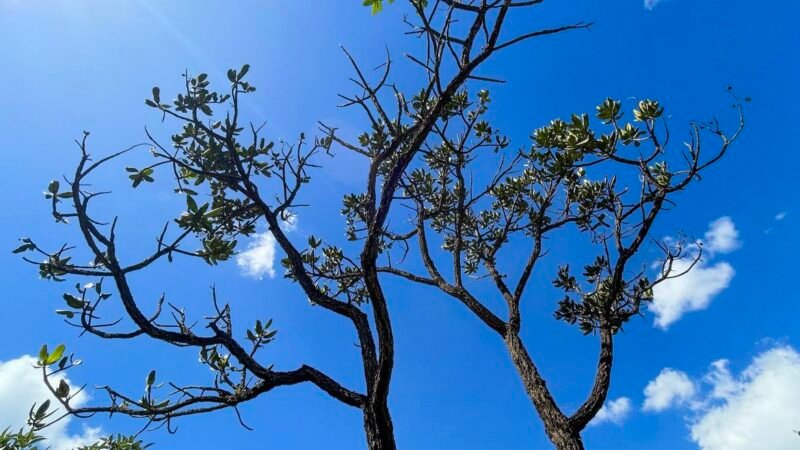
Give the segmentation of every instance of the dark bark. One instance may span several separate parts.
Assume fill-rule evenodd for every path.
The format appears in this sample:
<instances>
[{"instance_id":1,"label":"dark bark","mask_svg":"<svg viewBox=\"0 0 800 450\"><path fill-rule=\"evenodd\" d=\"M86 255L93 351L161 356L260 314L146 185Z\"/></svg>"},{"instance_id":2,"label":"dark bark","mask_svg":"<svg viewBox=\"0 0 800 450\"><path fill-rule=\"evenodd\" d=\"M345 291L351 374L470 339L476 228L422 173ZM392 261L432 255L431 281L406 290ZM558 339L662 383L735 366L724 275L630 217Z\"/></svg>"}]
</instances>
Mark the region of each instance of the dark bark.
<instances>
[{"instance_id":1,"label":"dark bark","mask_svg":"<svg viewBox=\"0 0 800 450\"><path fill-rule=\"evenodd\" d=\"M570 422L573 428L577 430L583 430L594 417L602 407L606 400L610 383L613 364L613 335L611 331L603 328L600 332L600 350L594 384L589 396L582 406L570 417Z\"/></svg>"},{"instance_id":2,"label":"dark bark","mask_svg":"<svg viewBox=\"0 0 800 450\"><path fill-rule=\"evenodd\" d=\"M521 341L518 335L509 332L504 340L509 353L523 383L525 389L544 425L547 435L558 450L583 450L584 448L579 432L572 427L569 420L558 407L548 389L544 380L539 373L530 356Z\"/></svg>"},{"instance_id":3,"label":"dark bark","mask_svg":"<svg viewBox=\"0 0 800 450\"><path fill-rule=\"evenodd\" d=\"M380 405L365 405L364 410L364 426L366 434L368 446L369 450L396 450L394 438L393 425L387 404L382 401Z\"/></svg>"},{"instance_id":4,"label":"dark bark","mask_svg":"<svg viewBox=\"0 0 800 450\"><path fill-rule=\"evenodd\" d=\"M387 403L394 360L394 344L391 323L386 302L381 285L378 280L375 259L366 250L362 258L362 268L366 275L364 279L369 292L374 313L375 325L378 335L379 358L377 368L367 381L369 393L369 400L364 407L365 427L369 450L394 450L396 447L394 439L393 426Z\"/></svg>"},{"instance_id":5,"label":"dark bark","mask_svg":"<svg viewBox=\"0 0 800 450\"><path fill-rule=\"evenodd\" d=\"M559 450L585 450L581 437L578 433L570 433L568 434L561 435L555 436L550 436L551 441L554 443L555 447Z\"/></svg>"}]
</instances>

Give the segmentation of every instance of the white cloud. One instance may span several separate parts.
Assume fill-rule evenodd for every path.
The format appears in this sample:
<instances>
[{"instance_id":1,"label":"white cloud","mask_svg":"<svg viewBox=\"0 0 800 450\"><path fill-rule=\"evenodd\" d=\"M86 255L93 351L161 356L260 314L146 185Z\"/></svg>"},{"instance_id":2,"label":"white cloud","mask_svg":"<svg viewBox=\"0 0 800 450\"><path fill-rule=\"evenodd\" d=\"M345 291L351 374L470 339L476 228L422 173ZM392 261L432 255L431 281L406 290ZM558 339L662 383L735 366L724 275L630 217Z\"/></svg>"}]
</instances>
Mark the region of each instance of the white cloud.
<instances>
[{"instance_id":1,"label":"white cloud","mask_svg":"<svg viewBox=\"0 0 800 450\"><path fill-rule=\"evenodd\" d=\"M730 253L741 246L738 236L738 232L732 220L728 217L722 217L710 223L709 228L704 237L704 257L691 268L694 255L689 255L686 259L674 261L669 275L675 276L656 285L653 290L654 298L649 308L656 315L655 326L666 329L688 312L706 309L716 295L728 287L735 273L734 268L727 262L710 263L717 254Z\"/></svg>"},{"instance_id":2,"label":"white cloud","mask_svg":"<svg viewBox=\"0 0 800 450\"><path fill-rule=\"evenodd\" d=\"M687 273L676 278L668 279L653 288L654 299L649 308L656 314L655 326L665 329L678 320L687 312L702 310L708 307L714 297L728 287L735 273L733 267L724 261L710 266L702 261L697 264ZM674 262L671 274L679 274L687 270L691 263L685 260Z\"/></svg>"},{"instance_id":3,"label":"white cloud","mask_svg":"<svg viewBox=\"0 0 800 450\"><path fill-rule=\"evenodd\" d=\"M713 388L708 405L695 420L691 427L691 437L702 450L748 450L758 448L774 450L792 450L800 448L799 438L793 431L800 426L800 353L789 347L777 347L760 354L737 378L733 377L727 367L727 361L719 361L713 364L710 374L706 378Z\"/></svg>"},{"instance_id":4,"label":"white cloud","mask_svg":"<svg viewBox=\"0 0 800 450\"><path fill-rule=\"evenodd\" d=\"M255 278L262 279L265 275L273 279L275 275L274 264L276 240L271 232L267 231L264 233L256 233L245 251L238 254L236 258L237 265L239 266L243 274Z\"/></svg>"},{"instance_id":5,"label":"white cloud","mask_svg":"<svg viewBox=\"0 0 800 450\"><path fill-rule=\"evenodd\" d=\"M730 361L723 359L711 363L710 370L702 380L713 387L709 396L713 399L722 399L727 398L739 388L728 367Z\"/></svg>"},{"instance_id":6,"label":"white cloud","mask_svg":"<svg viewBox=\"0 0 800 450\"><path fill-rule=\"evenodd\" d=\"M268 230L263 233L255 233L246 250L237 255L236 261L243 275L259 279L263 279L265 275L273 279L275 275L274 263L276 254L276 241L274 235ZM281 221L280 225L282 230L286 232L291 232L296 230L298 226L298 218L296 214L288 213L285 219Z\"/></svg>"},{"instance_id":7,"label":"white cloud","mask_svg":"<svg viewBox=\"0 0 800 450\"><path fill-rule=\"evenodd\" d=\"M608 422L619 425L627 418L631 410L631 400L626 397L620 397L620 398L606 402L594 418L590 423L590 426L599 425Z\"/></svg>"},{"instance_id":8,"label":"white cloud","mask_svg":"<svg viewBox=\"0 0 800 450\"><path fill-rule=\"evenodd\" d=\"M705 233L704 250L712 254L721 253L729 253L739 248L741 244L738 239L738 231L730 217L724 216L714 221L709 224L709 230Z\"/></svg>"},{"instance_id":9,"label":"white cloud","mask_svg":"<svg viewBox=\"0 0 800 450\"><path fill-rule=\"evenodd\" d=\"M758 449L781 450L795 450L800 448L800 439L794 431L800 427L800 353L788 346L779 346L766 351L755 357L749 366L737 376L732 375L727 359L713 362L708 373L698 383L692 382L684 373L666 369L683 375L681 383L685 384L683 405L691 408L692 414L686 419L690 429L690 437L701 450L749 450ZM703 386L702 393L696 386Z\"/></svg>"},{"instance_id":10,"label":"white cloud","mask_svg":"<svg viewBox=\"0 0 800 450\"><path fill-rule=\"evenodd\" d=\"M644 8L648 10L652 10L653 9L660 4L664 0L644 0Z\"/></svg>"},{"instance_id":11,"label":"white cloud","mask_svg":"<svg viewBox=\"0 0 800 450\"><path fill-rule=\"evenodd\" d=\"M643 411L651 411L658 412L675 406L686 405L695 397L697 390L695 383L684 372L668 368L664 368L659 375L646 386L644 391L645 399L643 406Z\"/></svg>"},{"instance_id":12,"label":"white cloud","mask_svg":"<svg viewBox=\"0 0 800 450\"><path fill-rule=\"evenodd\" d=\"M18 358L0 363L0 410L0 430L9 427L15 432L26 424L29 410L34 403L40 404L49 398L54 406L57 402L47 389L42 379L40 370L33 367L36 362L34 357L25 355ZM67 428L72 418L68 417L41 431L41 435L47 438L45 444L53 450L70 450L79 446L87 445L97 440L100 434L100 428L84 428L83 433L78 435L70 434ZM76 396L72 404L77 407L86 403L88 397L83 393ZM69 384L68 378L55 376L52 379L56 382L62 378Z\"/></svg>"}]
</instances>

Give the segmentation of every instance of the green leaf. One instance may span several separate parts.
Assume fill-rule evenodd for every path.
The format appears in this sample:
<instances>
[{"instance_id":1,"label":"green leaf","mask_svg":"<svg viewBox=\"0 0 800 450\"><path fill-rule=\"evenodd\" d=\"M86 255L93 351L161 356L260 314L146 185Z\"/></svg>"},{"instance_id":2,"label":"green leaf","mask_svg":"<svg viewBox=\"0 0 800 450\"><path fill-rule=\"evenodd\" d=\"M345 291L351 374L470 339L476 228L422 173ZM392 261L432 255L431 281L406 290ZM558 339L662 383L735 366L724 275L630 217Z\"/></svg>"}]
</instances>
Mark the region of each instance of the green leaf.
<instances>
[{"instance_id":1,"label":"green leaf","mask_svg":"<svg viewBox=\"0 0 800 450\"><path fill-rule=\"evenodd\" d=\"M146 386L149 387L153 385L156 379L156 372L155 370L151 370L146 379Z\"/></svg>"},{"instance_id":2,"label":"green leaf","mask_svg":"<svg viewBox=\"0 0 800 450\"><path fill-rule=\"evenodd\" d=\"M84 302L71 294L66 293L62 295L68 306L74 309L83 309L84 305Z\"/></svg>"},{"instance_id":3,"label":"green leaf","mask_svg":"<svg viewBox=\"0 0 800 450\"><path fill-rule=\"evenodd\" d=\"M58 193L60 184L57 180L54 180L49 183L48 187L48 191L53 194L57 194Z\"/></svg>"},{"instance_id":4,"label":"green leaf","mask_svg":"<svg viewBox=\"0 0 800 450\"><path fill-rule=\"evenodd\" d=\"M242 80L244 77L248 72L250 67L249 64L244 64L240 70L237 77L237 80Z\"/></svg>"},{"instance_id":5,"label":"green leaf","mask_svg":"<svg viewBox=\"0 0 800 450\"><path fill-rule=\"evenodd\" d=\"M75 312L70 310L55 310L56 314L64 316L68 318L69 319L71 319L75 317Z\"/></svg>"},{"instance_id":6,"label":"green leaf","mask_svg":"<svg viewBox=\"0 0 800 450\"><path fill-rule=\"evenodd\" d=\"M63 355L65 350L65 345L61 344L56 347L56 348L47 358L45 362L46 365L50 365L55 363L59 361Z\"/></svg>"},{"instance_id":7,"label":"green leaf","mask_svg":"<svg viewBox=\"0 0 800 450\"><path fill-rule=\"evenodd\" d=\"M39 355L39 361L43 364L47 361L48 357L48 349L46 344L40 348Z\"/></svg>"},{"instance_id":8,"label":"green leaf","mask_svg":"<svg viewBox=\"0 0 800 450\"><path fill-rule=\"evenodd\" d=\"M22 245L13 250L13 253L16 254L32 250L36 247L34 245L29 243L26 243Z\"/></svg>"},{"instance_id":9,"label":"green leaf","mask_svg":"<svg viewBox=\"0 0 800 450\"><path fill-rule=\"evenodd\" d=\"M191 195L187 195L186 199L187 205L188 210L191 212L196 212L198 209L197 203Z\"/></svg>"},{"instance_id":10,"label":"green leaf","mask_svg":"<svg viewBox=\"0 0 800 450\"><path fill-rule=\"evenodd\" d=\"M214 218L219 216L223 211L224 213L225 208L224 206L220 206L222 207L215 208L210 211L205 215L208 217Z\"/></svg>"},{"instance_id":11,"label":"green leaf","mask_svg":"<svg viewBox=\"0 0 800 450\"><path fill-rule=\"evenodd\" d=\"M184 193L188 195L196 195L199 194L195 191L190 189L184 188L176 188L174 191L177 193Z\"/></svg>"},{"instance_id":12,"label":"green leaf","mask_svg":"<svg viewBox=\"0 0 800 450\"><path fill-rule=\"evenodd\" d=\"M41 404L37 410L35 414L36 419L37 418L43 418L49 408L50 404L50 400L47 400Z\"/></svg>"},{"instance_id":13,"label":"green leaf","mask_svg":"<svg viewBox=\"0 0 800 450\"><path fill-rule=\"evenodd\" d=\"M153 87L152 89L153 99L156 104L160 104L160 88L158 87Z\"/></svg>"},{"instance_id":14,"label":"green leaf","mask_svg":"<svg viewBox=\"0 0 800 450\"><path fill-rule=\"evenodd\" d=\"M371 6L371 10L372 14L377 14L383 10L383 0L363 0L363 6ZM424 8L427 4L427 0L415 0L411 2ZM387 3L392 4L395 0L387 0Z\"/></svg>"},{"instance_id":15,"label":"green leaf","mask_svg":"<svg viewBox=\"0 0 800 450\"><path fill-rule=\"evenodd\" d=\"M70 387L69 386L64 380L65 379L61 379L55 393L57 397L63 399L69 396L70 391Z\"/></svg>"}]
</instances>

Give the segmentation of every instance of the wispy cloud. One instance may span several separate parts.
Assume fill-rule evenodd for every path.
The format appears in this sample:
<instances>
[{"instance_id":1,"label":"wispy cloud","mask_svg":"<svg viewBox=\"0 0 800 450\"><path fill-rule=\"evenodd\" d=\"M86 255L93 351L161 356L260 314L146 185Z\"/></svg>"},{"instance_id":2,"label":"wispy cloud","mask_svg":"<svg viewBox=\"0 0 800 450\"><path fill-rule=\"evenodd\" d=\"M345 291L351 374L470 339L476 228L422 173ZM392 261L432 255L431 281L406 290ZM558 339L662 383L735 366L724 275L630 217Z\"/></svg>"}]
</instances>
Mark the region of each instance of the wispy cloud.
<instances>
[{"instance_id":1,"label":"wispy cloud","mask_svg":"<svg viewBox=\"0 0 800 450\"><path fill-rule=\"evenodd\" d=\"M780 211L773 217L775 222L780 222L786 219L788 215L788 211ZM774 228L773 226L769 226L764 230L764 234L770 234L773 230L774 232Z\"/></svg>"},{"instance_id":2,"label":"wispy cloud","mask_svg":"<svg viewBox=\"0 0 800 450\"><path fill-rule=\"evenodd\" d=\"M800 382L800 353L788 346L777 346L760 354L737 376L730 371L728 361L723 359L713 362L705 376L692 381L685 373L668 369L672 373L681 374L679 383L683 386L681 401L661 401L658 408L650 407L651 411L663 411L670 407L687 407L692 413L687 417L691 439L703 450L748 450L753 449L792 450L798 448L798 437L794 432L800 423ZM645 409L653 397L646 391ZM662 377L663 373L648 385L648 389Z\"/></svg>"},{"instance_id":3,"label":"wispy cloud","mask_svg":"<svg viewBox=\"0 0 800 450\"><path fill-rule=\"evenodd\" d=\"M36 362L35 357L24 355L16 359L0 362L0 419L0 430L9 427L14 431L24 426L26 422L30 408L35 403L40 404L44 401L50 399L52 404L58 404L43 382L40 370L33 367ZM42 430L40 434L46 438L45 446L53 450L69 450L95 442L101 434L100 428L85 428L81 434L69 434L68 427L71 417L66 418ZM88 399L85 393L80 393L72 401L72 406L79 407L84 405ZM57 382L61 379L70 384L68 379L64 377L54 376L53 380Z\"/></svg>"},{"instance_id":4,"label":"wispy cloud","mask_svg":"<svg viewBox=\"0 0 800 450\"><path fill-rule=\"evenodd\" d=\"M692 258L674 261L669 275L683 275L668 279L654 287L654 299L649 309L656 315L655 326L666 329L688 312L702 310L708 307L714 297L728 287L735 273L734 269L728 262L711 263L718 254L730 253L741 246L735 225L729 217L722 217L710 223L702 241L704 257L692 268Z\"/></svg>"},{"instance_id":5,"label":"wispy cloud","mask_svg":"<svg viewBox=\"0 0 800 450\"><path fill-rule=\"evenodd\" d=\"M630 399L626 397L620 397L620 398L606 402L594 418L589 425L594 426L606 423L611 423L619 425L623 423L630 413L632 408L632 404Z\"/></svg>"},{"instance_id":6,"label":"wispy cloud","mask_svg":"<svg viewBox=\"0 0 800 450\"><path fill-rule=\"evenodd\" d=\"M252 239L245 250L237 255L236 260L237 264L243 275L258 279L262 279L266 276L270 278L275 278L275 270L274 266L276 254L276 241L274 235L268 230L263 233L257 233L253 235ZM290 214L281 223L281 228L286 232L291 232L296 230L298 225L298 219L296 214Z\"/></svg>"},{"instance_id":7,"label":"wispy cloud","mask_svg":"<svg viewBox=\"0 0 800 450\"><path fill-rule=\"evenodd\" d=\"M652 10L653 9L664 1L665 0L644 0L644 8L648 10Z\"/></svg>"}]
</instances>

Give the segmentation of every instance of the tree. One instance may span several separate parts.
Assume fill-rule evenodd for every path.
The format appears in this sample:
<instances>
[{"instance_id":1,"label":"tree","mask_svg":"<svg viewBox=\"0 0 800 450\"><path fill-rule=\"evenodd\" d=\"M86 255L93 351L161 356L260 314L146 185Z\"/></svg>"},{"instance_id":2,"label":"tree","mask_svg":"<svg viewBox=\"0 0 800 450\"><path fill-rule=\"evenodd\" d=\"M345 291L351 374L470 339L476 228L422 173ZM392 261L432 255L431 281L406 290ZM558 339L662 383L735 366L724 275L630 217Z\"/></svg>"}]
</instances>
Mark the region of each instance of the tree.
<instances>
[{"instance_id":1,"label":"tree","mask_svg":"<svg viewBox=\"0 0 800 450\"><path fill-rule=\"evenodd\" d=\"M0 433L0 447L4 450L32 450L47 449L47 439L36 433L35 429L43 424L34 420L30 428L12 432L8 429L4 430ZM96 442L90 445L82 446L73 450L144 450L151 446L144 443L135 436L113 435L107 437L101 438Z\"/></svg>"},{"instance_id":2,"label":"tree","mask_svg":"<svg viewBox=\"0 0 800 450\"><path fill-rule=\"evenodd\" d=\"M542 420L550 440L560 449L583 449L580 434L603 406L610 386L614 337L632 317L642 314L642 306L653 299L653 286L688 272L702 258L702 243L667 240L655 243L662 252L659 269L651 281L646 264L632 271L632 260L645 245L654 222L667 207L675 204L670 198L700 178L700 173L721 159L745 126L739 101L734 106L739 112L739 124L728 137L716 121L691 124L690 140L684 153L668 152L669 132L663 120L663 132L658 132L664 110L657 101L643 100L633 109L633 122L624 122L621 102L609 98L596 108L601 130L592 128L588 114L573 115L569 121L556 120L534 132L531 146L502 158L492 177L476 176L470 167L490 150L501 152L509 141L480 118L489 105L488 92L479 91L474 105L466 101L442 127L434 126L437 144L422 147L418 164L402 174L397 202L413 213L407 222L415 225L409 229L389 232L392 240L417 249L427 273L413 273L393 264L378 269L410 281L434 287L462 303L503 340L527 393ZM522 321L520 309L530 277L548 252L547 237L572 226L596 248L594 257L577 276L567 264L559 266L553 285L565 292L554 314L556 319L578 325L583 334L599 336L599 354L593 386L584 403L569 416L558 406L520 336ZM507 305L506 319L495 314L465 283L463 277L488 278ZM510 246L528 246L529 255L523 264L503 256ZM718 148L700 155L705 133L718 139ZM678 260L689 260L688 269L677 270ZM632 188L623 180L638 180L639 186ZM446 270L441 267L448 258L450 267Z\"/></svg>"},{"instance_id":3,"label":"tree","mask_svg":"<svg viewBox=\"0 0 800 450\"><path fill-rule=\"evenodd\" d=\"M57 312L84 331L104 339L128 339L144 336L176 346L198 348L201 363L212 369L215 378L206 386L173 386L174 396L160 396L154 370L146 378L145 393L140 399L106 386L109 403L100 406L72 407L73 392L50 381L51 376L76 365L63 349L39 354L44 379L66 413L81 417L99 413L120 414L170 426L175 418L238 406L283 386L309 382L343 404L362 410L369 449L395 449L388 399L394 359L393 332L383 277L396 276L438 288L470 309L503 340L551 440L560 449L582 449L580 433L605 401L611 373L614 335L651 298L653 285L675 275L671 264L680 257L700 258L681 243L661 246L665 253L662 274L652 282L641 272L629 274L629 261L641 248L670 195L686 188L703 170L720 159L740 131L727 138L717 123L693 124L686 169L674 169L656 129L664 111L658 102L644 100L637 105L633 116L642 126L622 122L621 102L608 99L597 110L607 132L597 136L587 115L574 115L570 122L556 121L536 132L530 149L511 150L508 139L484 119L491 102L488 90L471 87L500 81L477 74L479 67L496 53L527 40L591 26L582 22L508 37L502 31L508 16L542 2L501 0L476 2L411 0L409 26L423 44L423 54L408 57L426 75L421 86L409 95L390 82L392 59L388 56L374 82L347 51L359 93L343 97L345 106L363 110L368 129L353 143L323 123L318 137L310 141L303 133L294 145L277 145L263 137L262 127L246 123L240 114L243 98L256 89L245 79L250 67L227 71L228 88L213 91L207 74L185 75L185 89L171 102L163 101L158 86L145 103L181 126L167 146L147 132L154 163L126 169L134 188L153 181L157 171L174 179L176 194L186 197L186 209L174 221L177 232L164 225L151 256L130 263L117 251L116 218L106 223L89 211L94 199L107 193L88 189L91 174L140 146L96 158L89 153L88 132L78 142L80 160L63 190L60 181L51 182L46 192L56 222L75 221L94 263L85 266L73 263L74 246L48 250L27 237L16 251L40 253L46 262L29 259L45 279L60 281L68 277L87 277L93 282L63 295L68 308ZM251 235L259 221L265 222L285 256L281 264L312 304L348 321L357 334L366 391L347 388L320 370L306 365L290 370L278 370L260 360L257 353L276 336L271 322L258 320L244 333L234 332L234 313L211 292L214 310L200 331L184 310L170 303L172 324L161 320L164 297L150 316L143 311L128 276L164 259L200 258L212 266L235 255L238 237ZM583 406L569 418L557 405L520 338L520 304L532 271L545 251L544 240L550 233L573 225L599 247L599 256L587 267L581 282L564 266L555 284L567 293L555 316L600 337L601 347L595 386ZM343 207L348 243L313 236L301 247L280 226L308 202L301 193L321 159L335 149L349 150L369 160L365 191L344 195ZM493 312L465 286L464 277L485 277L493 282L508 305L507 319ZM532 245L530 256L516 283L509 285L498 256L513 241ZM119 321L102 321L100 315L114 293L133 328L119 329ZM709 132L721 139L721 148L708 159L700 155L701 133ZM619 181L629 170L642 180L638 198L631 200ZM499 159L497 172L487 177L471 174L469 167L484 159ZM398 262L412 247L428 272L422 276ZM413 228L393 229L389 219L411 209ZM444 255L434 255L432 242L440 243ZM448 272L439 267L445 256L450 259ZM363 2L380 12L381 1ZM585 170L599 171L590 181Z\"/></svg>"}]
</instances>

